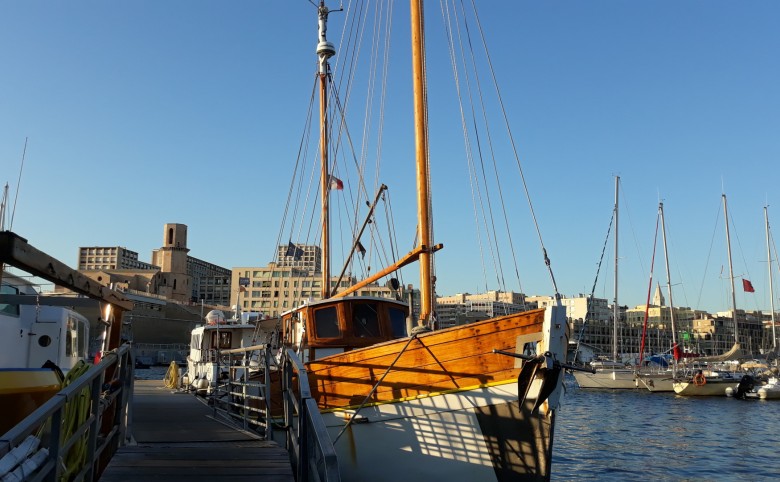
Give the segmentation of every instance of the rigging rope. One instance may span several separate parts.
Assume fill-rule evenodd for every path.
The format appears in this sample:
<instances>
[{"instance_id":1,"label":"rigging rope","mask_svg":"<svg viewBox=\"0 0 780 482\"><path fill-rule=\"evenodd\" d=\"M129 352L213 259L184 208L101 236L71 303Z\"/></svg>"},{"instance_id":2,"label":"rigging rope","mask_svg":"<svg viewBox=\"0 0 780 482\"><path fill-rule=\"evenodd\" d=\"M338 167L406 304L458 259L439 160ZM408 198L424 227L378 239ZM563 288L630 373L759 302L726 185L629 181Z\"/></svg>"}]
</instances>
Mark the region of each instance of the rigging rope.
<instances>
[{"instance_id":1,"label":"rigging rope","mask_svg":"<svg viewBox=\"0 0 780 482\"><path fill-rule=\"evenodd\" d=\"M644 318L639 357L639 366L641 366L643 360L648 320L650 299L652 287L654 268L654 261L656 252L660 214L660 209L656 221L656 226L654 238L653 252L651 260L650 272Z\"/></svg>"},{"instance_id":2,"label":"rigging rope","mask_svg":"<svg viewBox=\"0 0 780 482\"><path fill-rule=\"evenodd\" d=\"M607 233L597 267L597 270L590 294L587 301L587 305L586 314L578 338L576 348L575 348L573 360L576 361L577 356L582 338L587 324L588 318L591 313L594 295L597 284L600 271L603 261L609 239L609 237L615 216L615 212L613 209L608 228Z\"/></svg>"},{"instance_id":3,"label":"rigging rope","mask_svg":"<svg viewBox=\"0 0 780 482\"><path fill-rule=\"evenodd\" d=\"M547 252L530 195L517 148L509 123L508 117L502 95L498 88L498 84L495 72L490 55L486 47L487 45L485 38L484 30L476 10L476 6L474 0L470 0L475 19L485 52L486 61L487 61L500 108L509 140L520 176L523 188L528 204L530 213L543 256L544 262L548 271L557 303L560 305L560 295L551 265L551 261L547 254Z\"/></svg>"}]
</instances>

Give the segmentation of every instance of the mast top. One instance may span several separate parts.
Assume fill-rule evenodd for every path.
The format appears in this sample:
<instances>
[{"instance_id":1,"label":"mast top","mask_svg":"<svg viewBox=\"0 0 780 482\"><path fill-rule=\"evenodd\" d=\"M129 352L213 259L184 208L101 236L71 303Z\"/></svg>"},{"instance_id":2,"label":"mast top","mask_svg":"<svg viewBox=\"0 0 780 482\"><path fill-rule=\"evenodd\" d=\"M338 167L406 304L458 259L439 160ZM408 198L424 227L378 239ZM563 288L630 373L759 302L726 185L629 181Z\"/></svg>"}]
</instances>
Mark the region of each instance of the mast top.
<instances>
[{"instance_id":1,"label":"mast top","mask_svg":"<svg viewBox=\"0 0 780 482\"><path fill-rule=\"evenodd\" d=\"M316 52L319 58L319 74L324 75L328 73L328 59L336 54L335 45L327 40L327 24L328 16L331 11L339 11L341 10L329 10L322 0L318 6L319 18L319 26L318 30L319 40L316 50Z\"/></svg>"}]
</instances>

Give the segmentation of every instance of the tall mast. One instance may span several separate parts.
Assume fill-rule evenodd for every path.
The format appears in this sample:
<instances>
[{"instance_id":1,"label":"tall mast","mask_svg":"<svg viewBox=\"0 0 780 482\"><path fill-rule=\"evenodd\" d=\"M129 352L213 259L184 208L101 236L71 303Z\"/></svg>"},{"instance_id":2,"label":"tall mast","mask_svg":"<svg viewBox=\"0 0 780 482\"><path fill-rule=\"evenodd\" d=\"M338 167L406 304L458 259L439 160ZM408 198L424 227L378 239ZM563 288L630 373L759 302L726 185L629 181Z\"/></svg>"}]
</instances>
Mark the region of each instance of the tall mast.
<instances>
[{"instance_id":1,"label":"tall mast","mask_svg":"<svg viewBox=\"0 0 780 482\"><path fill-rule=\"evenodd\" d=\"M619 316L618 293L618 235L619 231L618 226L618 216L619 184L620 176L615 176L615 197L614 208L615 230L615 252L614 287L613 316L613 361L618 361L618 322Z\"/></svg>"},{"instance_id":2,"label":"tall mast","mask_svg":"<svg viewBox=\"0 0 780 482\"><path fill-rule=\"evenodd\" d=\"M776 351L777 345L777 341L775 323L775 313L774 302L773 285L772 262L770 244L770 233L768 217L768 208L766 205L764 208L766 232L766 240L768 261L769 281L770 304L771 312L772 331L773 351Z\"/></svg>"},{"instance_id":3,"label":"tall mast","mask_svg":"<svg viewBox=\"0 0 780 482\"><path fill-rule=\"evenodd\" d=\"M677 350L676 328L674 308L669 263L666 235L664 214L663 209L663 203L659 203L659 212L661 219L662 237L664 249L668 293L670 313L670 317L672 332L672 336L673 350Z\"/></svg>"},{"instance_id":4,"label":"tall mast","mask_svg":"<svg viewBox=\"0 0 780 482\"><path fill-rule=\"evenodd\" d=\"M732 309L734 328L735 343L739 344L739 338L737 320L736 302L735 291L733 268L730 242L729 221L728 217L726 195L722 193L725 220L726 232L727 248L731 289L732 303Z\"/></svg>"},{"instance_id":5,"label":"tall mast","mask_svg":"<svg viewBox=\"0 0 780 482\"><path fill-rule=\"evenodd\" d=\"M320 87L320 142L321 164L321 191L322 253L322 284L321 295L323 299L330 297L330 242L329 227L330 223L329 204L330 177L328 163L328 133L327 104L328 100L327 81L329 70L329 58L335 55L335 46L326 39L328 15L330 11L324 4L324 0L321 0L318 9L319 21L318 25L319 41L317 47L317 54L319 58L318 74Z\"/></svg>"},{"instance_id":6,"label":"tall mast","mask_svg":"<svg viewBox=\"0 0 780 482\"><path fill-rule=\"evenodd\" d=\"M418 227L420 235L420 247L423 248L419 258L420 270L420 316L419 323L424 324L428 321L432 312L433 302L432 267L432 258L431 254L432 240L430 212L427 109L427 94L425 64L424 37L423 0L411 0L411 20L414 104L415 139L416 153L416 171L418 218Z\"/></svg>"}]
</instances>

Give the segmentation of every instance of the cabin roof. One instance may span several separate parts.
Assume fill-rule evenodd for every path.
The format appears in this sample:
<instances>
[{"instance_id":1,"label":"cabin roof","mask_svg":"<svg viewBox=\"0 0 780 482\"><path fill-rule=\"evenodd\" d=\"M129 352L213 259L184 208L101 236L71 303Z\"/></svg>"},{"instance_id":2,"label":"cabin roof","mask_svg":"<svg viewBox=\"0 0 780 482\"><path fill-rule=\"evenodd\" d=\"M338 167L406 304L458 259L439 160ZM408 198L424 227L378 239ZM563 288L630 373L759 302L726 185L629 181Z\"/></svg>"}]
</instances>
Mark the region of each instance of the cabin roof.
<instances>
[{"instance_id":1,"label":"cabin roof","mask_svg":"<svg viewBox=\"0 0 780 482\"><path fill-rule=\"evenodd\" d=\"M282 313L282 316L299 311L304 308L312 306L324 305L326 304L343 301L375 301L395 304L403 307L408 308L408 303L390 298L371 296L348 296L350 297L332 298L308 302L297 307Z\"/></svg>"}]
</instances>

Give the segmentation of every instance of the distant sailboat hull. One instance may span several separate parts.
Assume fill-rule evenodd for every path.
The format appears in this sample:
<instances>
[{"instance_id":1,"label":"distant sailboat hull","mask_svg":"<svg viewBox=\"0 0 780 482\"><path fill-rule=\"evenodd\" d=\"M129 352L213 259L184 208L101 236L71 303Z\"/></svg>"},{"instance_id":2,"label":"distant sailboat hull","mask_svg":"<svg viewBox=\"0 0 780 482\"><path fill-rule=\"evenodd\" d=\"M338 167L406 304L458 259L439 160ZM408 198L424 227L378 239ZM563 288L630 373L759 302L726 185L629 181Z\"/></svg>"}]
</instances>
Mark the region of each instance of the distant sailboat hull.
<instances>
[{"instance_id":1,"label":"distant sailboat hull","mask_svg":"<svg viewBox=\"0 0 780 482\"><path fill-rule=\"evenodd\" d=\"M638 379L640 387L644 387L653 392L674 392L674 379L671 373L664 373L642 374L640 372Z\"/></svg>"},{"instance_id":2,"label":"distant sailboat hull","mask_svg":"<svg viewBox=\"0 0 780 482\"><path fill-rule=\"evenodd\" d=\"M726 388L735 388L740 380L730 379L710 379L704 384L698 385L692 381L687 381L675 382L673 383L675 393L682 396L726 396Z\"/></svg>"},{"instance_id":3,"label":"distant sailboat hull","mask_svg":"<svg viewBox=\"0 0 780 482\"><path fill-rule=\"evenodd\" d=\"M580 371L574 372L574 376L580 388L595 389L593 388L614 389L637 389L637 383L634 370L630 369L597 369L595 373Z\"/></svg>"}]
</instances>

